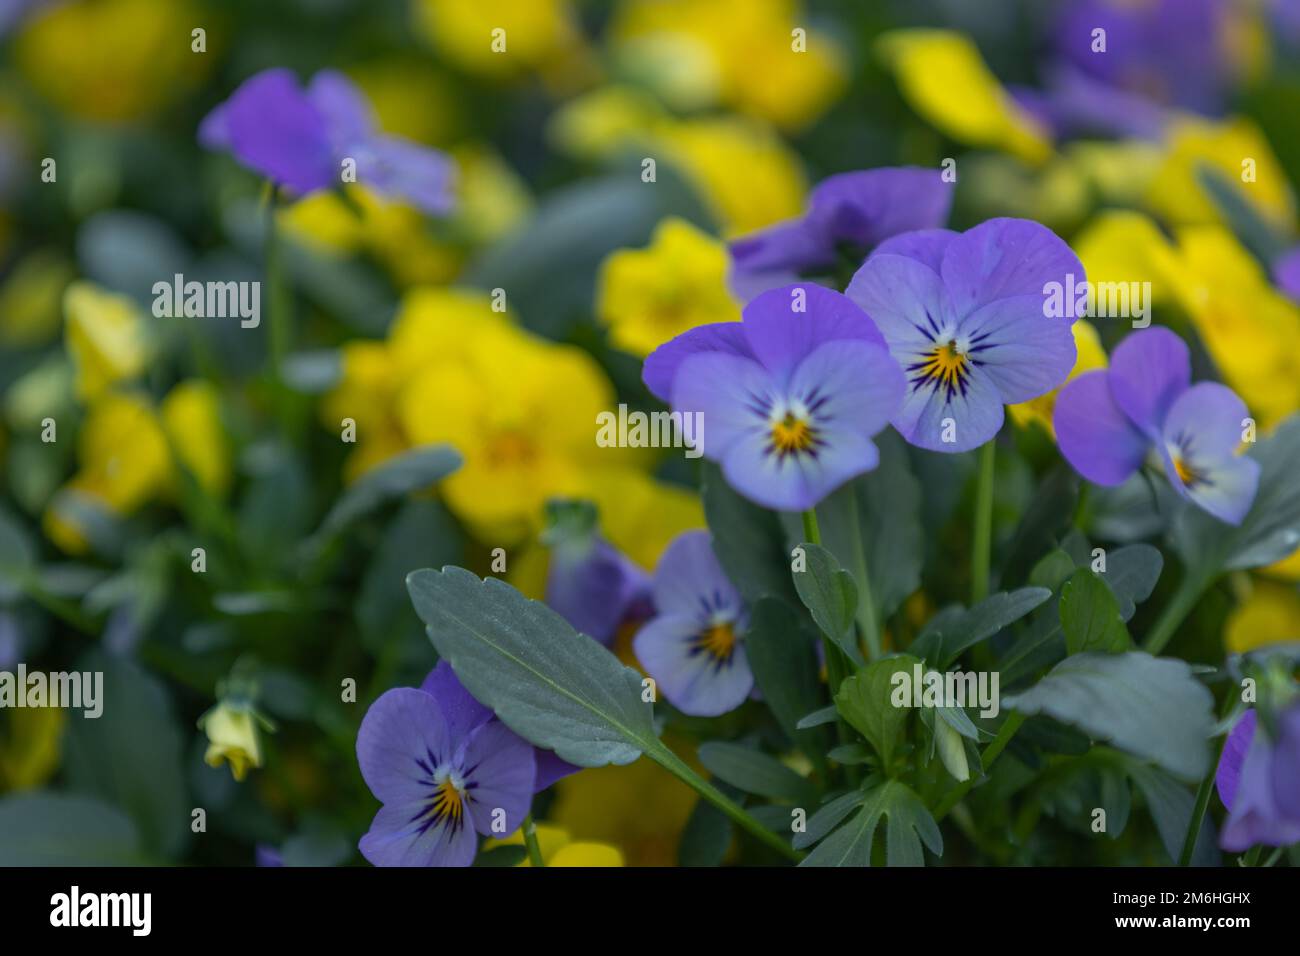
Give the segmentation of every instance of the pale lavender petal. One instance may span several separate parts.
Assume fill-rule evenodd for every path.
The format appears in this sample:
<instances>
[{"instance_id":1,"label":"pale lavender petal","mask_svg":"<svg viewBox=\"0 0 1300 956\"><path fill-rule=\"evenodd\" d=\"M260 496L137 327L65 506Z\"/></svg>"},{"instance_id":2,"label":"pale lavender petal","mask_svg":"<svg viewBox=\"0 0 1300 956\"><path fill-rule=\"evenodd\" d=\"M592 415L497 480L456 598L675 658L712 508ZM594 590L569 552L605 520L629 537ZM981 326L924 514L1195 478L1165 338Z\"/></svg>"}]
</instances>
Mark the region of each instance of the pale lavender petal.
<instances>
[{"instance_id":1,"label":"pale lavender petal","mask_svg":"<svg viewBox=\"0 0 1300 956\"><path fill-rule=\"evenodd\" d=\"M978 447L995 437L1004 419L1003 402L996 386L986 372L978 366L970 366L961 388L948 388L939 380L916 377L910 380L902 407L891 423L909 443L929 450L950 453L966 451Z\"/></svg>"},{"instance_id":2,"label":"pale lavender petal","mask_svg":"<svg viewBox=\"0 0 1300 956\"><path fill-rule=\"evenodd\" d=\"M637 633L633 646L637 657L647 673L655 680L657 688L674 707L691 716L717 716L734 709L744 702L753 688L753 677L748 664L743 642L738 642L726 660L721 662L698 648L696 641L701 629L698 620L693 615L668 615L655 618Z\"/></svg>"},{"instance_id":3,"label":"pale lavender petal","mask_svg":"<svg viewBox=\"0 0 1300 956\"><path fill-rule=\"evenodd\" d=\"M1229 815L1220 832L1220 847L1231 852L1243 852L1258 844L1270 846L1287 846L1300 841L1300 821L1290 820L1283 815L1274 798L1273 777L1275 758L1274 747L1257 728L1242 764Z\"/></svg>"},{"instance_id":4,"label":"pale lavender petal","mask_svg":"<svg viewBox=\"0 0 1300 956\"><path fill-rule=\"evenodd\" d=\"M734 616L740 615L741 597L726 575L713 550L709 531L700 530L681 533L672 541L661 556L654 574L653 593L657 614L661 616L694 616L699 624L708 614L721 609Z\"/></svg>"},{"instance_id":5,"label":"pale lavender petal","mask_svg":"<svg viewBox=\"0 0 1300 956\"><path fill-rule=\"evenodd\" d=\"M763 434L746 436L732 447L722 463L724 474L729 484L747 498L767 508L783 511L803 511L812 508L837 488L853 477L874 469L879 463L878 449L870 439L853 430L829 428L825 435L825 442L814 457L802 452L782 456L772 452L769 438Z\"/></svg>"},{"instance_id":6,"label":"pale lavender petal","mask_svg":"<svg viewBox=\"0 0 1300 956\"><path fill-rule=\"evenodd\" d=\"M960 233L947 229L927 229L904 233L885 240L876 247L870 258L881 255L898 255L918 260L938 274L941 270L943 258L949 244Z\"/></svg>"},{"instance_id":7,"label":"pale lavender petal","mask_svg":"<svg viewBox=\"0 0 1300 956\"><path fill-rule=\"evenodd\" d=\"M811 419L833 453L837 437L849 431L867 439L882 430L900 409L906 385L904 373L884 345L863 341L832 341L817 348L802 361L791 376L787 391L788 397L798 400L811 411Z\"/></svg>"},{"instance_id":8,"label":"pale lavender petal","mask_svg":"<svg viewBox=\"0 0 1300 956\"><path fill-rule=\"evenodd\" d=\"M987 373L996 386L1004 404L1021 403L1052 391L1067 379L1076 362L1076 348L1069 320L1045 315L1042 295L1027 295L1001 299L972 312L959 324L958 341L968 342L967 355Z\"/></svg>"},{"instance_id":9,"label":"pale lavender petal","mask_svg":"<svg viewBox=\"0 0 1300 956\"><path fill-rule=\"evenodd\" d=\"M899 167L850 172L829 177L815 188L809 203L808 221L833 243L848 242L867 249L898 233L941 226L947 220L953 197L953 184L944 181L940 169L913 167Z\"/></svg>"},{"instance_id":10,"label":"pale lavender petal","mask_svg":"<svg viewBox=\"0 0 1300 956\"><path fill-rule=\"evenodd\" d=\"M472 862L477 850L477 840L473 829L462 821L458 824L448 817L430 825L427 800L386 804L376 813L370 829L359 842L360 853L373 865L384 867L468 867Z\"/></svg>"},{"instance_id":11,"label":"pale lavender petal","mask_svg":"<svg viewBox=\"0 0 1300 956\"><path fill-rule=\"evenodd\" d=\"M884 345L882 334L863 310L845 295L812 283L801 283L767 291L744 307L742 329L753 355L773 374L778 385L782 385L796 366L814 350L827 342L837 340L863 340Z\"/></svg>"},{"instance_id":12,"label":"pale lavender petal","mask_svg":"<svg viewBox=\"0 0 1300 956\"><path fill-rule=\"evenodd\" d=\"M1082 265L1068 245L1044 225L1024 219L999 218L989 220L955 237L949 244L944 256L941 272L955 315L960 318L996 300L1015 296L1038 295L1045 298L1049 282L1065 285L1071 275L1076 286L1084 283L1086 275Z\"/></svg>"},{"instance_id":13,"label":"pale lavender petal","mask_svg":"<svg viewBox=\"0 0 1300 956\"><path fill-rule=\"evenodd\" d=\"M1154 440L1161 434L1165 418L1174 402L1188 387L1190 380L1190 360L1188 346L1179 336L1167 329L1158 326L1135 332L1124 339L1114 350L1109 364L1110 386L1116 403L1137 427Z\"/></svg>"},{"instance_id":14,"label":"pale lavender petal","mask_svg":"<svg viewBox=\"0 0 1300 956\"><path fill-rule=\"evenodd\" d=\"M404 201L430 214L439 215L447 213L454 207L455 166L449 157L437 150L396 137L383 135L373 137L356 146L357 181L387 197Z\"/></svg>"},{"instance_id":15,"label":"pale lavender petal","mask_svg":"<svg viewBox=\"0 0 1300 956\"><path fill-rule=\"evenodd\" d=\"M1293 823L1300 823L1300 703L1293 703L1279 718L1279 732L1274 754L1273 779L1274 798L1280 811Z\"/></svg>"},{"instance_id":16,"label":"pale lavender petal","mask_svg":"<svg viewBox=\"0 0 1300 956\"><path fill-rule=\"evenodd\" d=\"M344 150L369 138L374 130L374 122L372 110L364 95L350 79L337 70L322 70L314 75L307 89L307 95L324 119L336 157L341 157Z\"/></svg>"},{"instance_id":17,"label":"pale lavender petal","mask_svg":"<svg viewBox=\"0 0 1300 956\"><path fill-rule=\"evenodd\" d=\"M546 789L559 780L576 772L581 768L558 757L554 752L539 748L534 748L534 755L536 763L536 770L533 786L534 793L538 793Z\"/></svg>"},{"instance_id":18,"label":"pale lavender petal","mask_svg":"<svg viewBox=\"0 0 1300 956\"><path fill-rule=\"evenodd\" d=\"M1054 413L1054 428L1061 453L1075 470L1086 479L1102 486L1118 486L1133 475L1141 466L1149 446L1147 439L1137 430L1114 401L1106 371L1098 370L1086 373L1066 384L1057 397Z\"/></svg>"},{"instance_id":19,"label":"pale lavender petal","mask_svg":"<svg viewBox=\"0 0 1300 956\"><path fill-rule=\"evenodd\" d=\"M956 326L940 276L919 260L899 255L878 253L870 258L854 276L845 294L862 308L880 331L891 351L901 363L908 364L912 354L930 351L940 339L955 333Z\"/></svg>"},{"instance_id":20,"label":"pale lavender petal","mask_svg":"<svg viewBox=\"0 0 1300 956\"><path fill-rule=\"evenodd\" d=\"M1216 517L1237 526L1250 510L1258 485L1260 467L1254 459L1238 454L1249 413L1241 399L1227 387L1217 383L1205 382L1190 387L1175 400L1165 418L1161 450L1169 480L1179 492Z\"/></svg>"},{"instance_id":21,"label":"pale lavender petal","mask_svg":"<svg viewBox=\"0 0 1300 956\"><path fill-rule=\"evenodd\" d=\"M756 433L766 435L769 428L767 414L776 396L770 373L756 361L722 352L707 352L688 356L681 364L671 398L674 411L701 416L703 428L697 439L704 455L712 460L721 461L732 447L745 436Z\"/></svg>"},{"instance_id":22,"label":"pale lavender petal","mask_svg":"<svg viewBox=\"0 0 1300 956\"><path fill-rule=\"evenodd\" d=\"M648 389L663 402L670 403L676 374L681 363L689 356L701 353L720 352L751 359L755 357L737 321L700 326L679 335L655 349L643 362L642 377Z\"/></svg>"},{"instance_id":23,"label":"pale lavender petal","mask_svg":"<svg viewBox=\"0 0 1300 956\"><path fill-rule=\"evenodd\" d=\"M547 576L546 603L562 615L574 628L607 646L611 643L618 629L639 607L649 602L650 577L638 566L598 535L587 541L557 544L552 550Z\"/></svg>"},{"instance_id":24,"label":"pale lavender petal","mask_svg":"<svg viewBox=\"0 0 1300 956\"><path fill-rule=\"evenodd\" d=\"M485 836L501 837L513 832L521 825L531 806L536 772L534 747L499 721L494 720L475 729L462 746L458 762L463 771L466 791L466 809L475 829Z\"/></svg>"},{"instance_id":25,"label":"pale lavender petal","mask_svg":"<svg viewBox=\"0 0 1300 956\"><path fill-rule=\"evenodd\" d=\"M428 790L427 779L434 768L452 758L453 746L443 714L432 696L415 688L397 688L385 692L369 707L358 732L356 746L359 768L369 789L382 802L409 803L424 799Z\"/></svg>"},{"instance_id":26,"label":"pale lavender petal","mask_svg":"<svg viewBox=\"0 0 1300 956\"><path fill-rule=\"evenodd\" d=\"M419 689L433 697L446 723L451 748L457 747L477 727L491 719L494 715L492 710L476 700L460 682L448 661L440 660L424 680Z\"/></svg>"}]
</instances>

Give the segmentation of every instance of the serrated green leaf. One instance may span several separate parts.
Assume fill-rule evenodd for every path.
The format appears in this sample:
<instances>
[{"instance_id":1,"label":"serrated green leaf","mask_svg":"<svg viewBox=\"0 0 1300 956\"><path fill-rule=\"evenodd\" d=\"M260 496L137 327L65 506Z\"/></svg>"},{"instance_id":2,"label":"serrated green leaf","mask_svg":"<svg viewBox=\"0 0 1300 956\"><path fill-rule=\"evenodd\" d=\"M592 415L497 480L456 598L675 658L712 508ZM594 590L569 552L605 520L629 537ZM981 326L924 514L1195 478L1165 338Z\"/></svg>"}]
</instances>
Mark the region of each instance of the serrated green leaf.
<instances>
[{"instance_id":1,"label":"serrated green leaf","mask_svg":"<svg viewBox=\"0 0 1300 956\"><path fill-rule=\"evenodd\" d=\"M909 706L895 707L891 700L895 673L904 672L911 676L914 666L920 665L920 660L910 655L898 655L871 662L844 681L835 697L835 706L842 717L869 741L881 759L883 767L888 767L904 725L911 711Z\"/></svg>"},{"instance_id":2,"label":"serrated green leaf","mask_svg":"<svg viewBox=\"0 0 1300 956\"><path fill-rule=\"evenodd\" d=\"M1081 653L1065 658L1031 689L1003 699L1003 705L1026 714L1047 714L1133 754L1150 760L1181 779L1200 780L1207 772L1210 758L1208 740L1213 730L1212 694L1194 678L1187 662L1168 658L1155 658L1140 651L1120 654Z\"/></svg>"},{"instance_id":3,"label":"serrated green leaf","mask_svg":"<svg viewBox=\"0 0 1300 956\"><path fill-rule=\"evenodd\" d=\"M823 839L833 830L855 809L861 805L866 796L862 791L854 790L833 799L821 806L807 821L805 832L795 834L792 841L795 848L801 850L813 845Z\"/></svg>"},{"instance_id":4,"label":"serrated green leaf","mask_svg":"<svg viewBox=\"0 0 1300 956\"><path fill-rule=\"evenodd\" d=\"M1073 574L1063 587L1059 604L1060 621L1069 653L1076 654L1081 652L1120 653L1131 648L1132 641L1120 616L1118 602L1108 586L1089 569L1080 569Z\"/></svg>"},{"instance_id":5,"label":"serrated green leaf","mask_svg":"<svg viewBox=\"0 0 1300 956\"><path fill-rule=\"evenodd\" d=\"M660 746L653 725L652 704L642 701L642 676L595 641L575 631L559 614L495 578L481 579L462 568L449 567L441 571L419 570L408 576L407 585L414 605L439 655L448 660L464 686L520 736L576 765L588 767L631 763L646 750Z\"/></svg>"},{"instance_id":6,"label":"serrated green leaf","mask_svg":"<svg viewBox=\"0 0 1300 956\"><path fill-rule=\"evenodd\" d=\"M918 796L902 783L890 779L866 794L862 802L862 808L854 818L828 835L800 865L805 866L870 866L873 840L881 818L886 818L885 850L887 866L924 866L923 844L938 856L943 852L942 836L935 821Z\"/></svg>"}]
</instances>

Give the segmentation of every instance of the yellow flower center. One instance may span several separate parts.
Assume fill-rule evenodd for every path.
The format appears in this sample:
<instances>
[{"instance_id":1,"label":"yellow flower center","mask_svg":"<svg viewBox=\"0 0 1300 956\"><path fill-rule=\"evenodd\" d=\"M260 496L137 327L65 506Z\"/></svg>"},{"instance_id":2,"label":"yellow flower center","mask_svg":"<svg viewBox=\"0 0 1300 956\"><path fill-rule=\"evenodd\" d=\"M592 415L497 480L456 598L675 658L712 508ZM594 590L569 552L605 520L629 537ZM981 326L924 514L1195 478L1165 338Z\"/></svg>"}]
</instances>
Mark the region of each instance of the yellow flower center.
<instances>
[{"instance_id":1,"label":"yellow flower center","mask_svg":"<svg viewBox=\"0 0 1300 956\"><path fill-rule=\"evenodd\" d=\"M464 813L464 795L449 776L436 786L433 798L429 808L435 822L446 820L452 829L457 829L461 826Z\"/></svg>"},{"instance_id":2,"label":"yellow flower center","mask_svg":"<svg viewBox=\"0 0 1300 956\"><path fill-rule=\"evenodd\" d=\"M732 622L719 622L711 625L694 637L692 644L694 648L710 656L715 664L721 665L729 662L735 649L737 638Z\"/></svg>"},{"instance_id":3,"label":"yellow flower center","mask_svg":"<svg viewBox=\"0 0 1300 956\"><path fill-rule=\"evenodd\" d=\"M965 388L965 381L969 373L969 363L966 355L959 350L953 340L937 346L919 362L912 365L909 370L918 373L920 381L933 381L947 389L950 394L959 388L964 394Z\"/></svg>"},{"instance_id":4,"label":"yellow flower center","mask_svg":"<svg viewBox=\"0 0 1300 956\"><path fill-rule=\"evenodd\" d=\"M1191 487L1204 481L1206 477L1183 457L1175 456L1173 462L1176 474L1185 487Z\"/></svg>"},{"instance_id":5,"label":"yellow flower center","mask_svg":"<svg viewBox=\"0 0 1300 956\"><path fill-rule=\"evenodd\" d=\"M507 467L523 465L533 461L537 456L537 449L528 436L517 431L505 431L494 436L489 442L487 448L487 457L492 466Z\"/></svg>"},{"instance_id":6,"label":"yellow flower center","mask_svg":"<svg viewBox=\"0 0 1300 956\"><path fill-rule=\"evenodd\" d=\"M787 454L809 451L816 442L816 433L807 419L796 416L793 412L786 412L784 416L772 424L770 437L773 450L783 456Z\"/></svg>"}]
</instances>

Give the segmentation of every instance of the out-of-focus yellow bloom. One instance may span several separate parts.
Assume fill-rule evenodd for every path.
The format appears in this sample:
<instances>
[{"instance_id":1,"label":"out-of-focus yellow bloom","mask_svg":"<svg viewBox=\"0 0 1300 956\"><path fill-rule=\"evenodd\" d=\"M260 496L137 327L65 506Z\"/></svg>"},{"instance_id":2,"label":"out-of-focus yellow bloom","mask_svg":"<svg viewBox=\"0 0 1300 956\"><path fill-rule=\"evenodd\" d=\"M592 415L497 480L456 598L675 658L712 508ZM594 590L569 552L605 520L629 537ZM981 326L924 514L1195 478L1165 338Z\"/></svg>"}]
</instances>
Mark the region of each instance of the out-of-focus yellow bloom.
<instances>
[{"instance_id":1,"label":"out-of-focus yellow bloom","mask_svg":"<svg viewBox=\"0 0 1300 956\"><path fill-rule=\"evenodd\" d=\"M1234 653L1243 653L1270 644L1300 640L1300 594L1294 585L1259 580L1255 580L1248 598L1232 611L1225 626L1225 642L1227 650Z\"/></svg>"},{"instance_id":2,"label":"out-of-focus yellow bloom","mask_svg":"<svg viewBox=\"0 0 1300 956\"><path fill-rule=\"evenodd\" d=\"M673 107L692 109L720 102L788 129L800 128L817 119L846 83L846 68L840 50L827 38L802 26L794 0L632 0L621 8L611 29L612 47L623 71L651 84Z\"/></svg>"},{"instance_id":3,"label":"out-of-focus yellow bloom","mask_svg":"<svg viewBox=\"0 0 1300 956\"><path fill-rule=\"evenodd\" d=\"M801 214L808 185L795 155L764 124L735 117L688 120L663 129L658 140L670 161L679 168L702 195L726 236L745 234Z\"/></svg>"},{"instance_id":4,"label":"out-of-focus yellow bloom","mask_svg":"<svg viewBox=\"0 0 1300 956\"><path fill-rule=\"evenodd\" d=\"M1191 319L1198 334L1227 383L1241 396L1265 429L1300 407L1300 308L1273 288L1263 268L1227 229L1212 225L1187 227L1176 231L1177 249L1168 259L1169 287Z\"/></svg>"},{"instance_id":5,"label":"out-of-focus yellow bloom","mask_svg":"<svg viewBox=\"0 0 1300 956\"><path fill-rule=\"evenodd\" d=\"M1089 283L1114 283L1151 282L1152 301L1164 301L1168 295L1169 264L1175 248L1154 222L1142 213L1126 210L1110 210L1098 214L1076 238L1072 246L1083 264Z\"/></svg>"},{"instance_id":6,"label":"out-of-focus yellow bloom","mask_svg":"<svg viewBox=\"0 0 1300 956\"><path fill-rule=\"evenodd\" d=\"M17 708L6 711L7 717L5 724L0 724L0 777L0 792L31 789L39 786L51 777L58 768L61 757L61 739L66 713L60 708Z\"/></svg>"},{"instance_id":7,"label":"out-of-focus yellow bloom","mask_svg":"<svg viewBox=\"0 0 1300 956\"><path fill-rule=\"evenodd\" d=\"M658 224L649 246L644 249L624 249L613 252L604 261L599 278L596 310L600 320L609 326L611 340L616 347L641 357L647 355L661 344L690 329L702 324L739 320L739 309L725 285L729 261L725 245L682 219L671 217Z\"/></svg>"},{"instance_id":8,"label":"out-of-focus yellow bloom","mask_svg":"<svg viewBox=\"0 0 1300 956\"><path fill-rule=\"evenodd\" d=\"M210 741L203 760L210 766L216 768L227 762L236 781L242 781L250 768L262 767L263 758L257 717L252 708L223 701L200 718L199 725Z\"/></svg>"},{"instance_id":9,"label":"out-of-focus yellow bloom","mask_svg":"<svg viewBox=\"0 0 1300 956\"><path fill-rule=\"evenodd\" d=\"M94 400L115 384L135 378L144 370L150 355L144 321L135 303L126 297L107 292L88 282L78 281L68 286L63 299L66 319L66 345L76 371L77 396L86 401Z\"/></svg>"},{"instance_id":10,"label":"out-of-focus yellow bloom","mask_svg":"<svg viewBox=\"0 0 1300 956\"><path fill-rule=\"evenodd\" d=\"M207 36L207 53L191 52L191 31L206 22L200 10L189 0L75 0L41 6L27 21L15 39L16 60L29 83L66 113L98 121L123 122L149 114L178 98L199 82L215 59L212 35Z\"/></svg>"},{"instance_id":11,"label":"out-of-focus yellow bloom","mask_svg":"<svg viewBox=\"0 0 1300 956\"><path fill-rule=\"evenodd\" d=\"M452 141L458 127L456 94L445 77L426 61L403 55L390 53L384 57L349 68L347 72L362 90L374 111L380 127L386 132L428 145L439 146Z\"/></svg>"},{"instance_id":12,"label":"out-of-focus yellow bloom","mask_svg":"<svg viewBox=\"0 0 1300 956\"><path fill-rule=\"evenodd\" d=\"M173 454L206 492L216 497L223 497L229 488L231 476L231 453L222 424L220 398L216 388L205 380L189 380L177 384L164 399L161 406L161 420Z\"/></svg>"},{"instance_id":13,"label":"out-of-focus yellow bloom","mask_svg":"<svg viewBox=\"0 0 1300 956\"><path fill-rule=\"evenodd\" d=\"M1287 184L1286 174L1264 135L1253 122L1244 118L1235 118L1221 122L1184 116L1173 123L1167 133L1167 146L1163 162L1151 181L1146 203L1166 222L1174 225L1218 223L1222 220L1213 201L1198 179L1198 170L1204 165L1218 173L1269 222L1290 232L1295 218L1294 198ZM1244 175L1253 176L1253 181L1242 180Z\"/></svg>"},{"instance_id":14,"label":"out-of-focus yellow bloom","mask_svg":"<svg viewBox=\"0 0 1300 956\"><path fill-rule=\"evenodd\" d=\"M1085 372L1107 367L1107 358L1095 328L1087 320L1079 319L1071 326L1077 352L1076 362L1065 382L1068 382ZM1060 387L1029 401L1008 407L1014 421L1022 427L1027 427L1031 422L1035 422L1045 429L1050 436L1055 437L1053 421L1054 407L1060 391Z\"/></svg>"},{"instance_id":15,"label":"out-of-focus yellow bloom","mask_svg":"<svg viewBox=\"0 0 1300 956\"><path fill-rule=\"evenodd\" d=\"M492 4L478 0L419 0L415 6L417 27L425 33L443 56L468 71L494 77L510 77L529 70L558 65L563 59L581 56L583 44L569 0L496 0Z\"/></svg>"},{"instance_id":16,"label":"out-of-focus yellow bloom","mask_svg":"<svg viewBox=\"0 0 1300 956\"><path fill-rule=\"evenodd\" d=\"M907 29L888 32L879 38L878 51L896 77L903 96L917 113L954 140L977 147L995 147L1035 164L1046 161L1053 153L1047 131L1012 99L986 65L975 44L958 32L935 29Z\"/></svg>"},{"instance_id":17,"label":"out-of-focus yellow bloom","mask_svg":"<svg viewBox=\"0 0 1300 956\"><path fill-rule=\"evenodd\" d=\"M579 497L592 480L593 469L616 462L617 449L603 449L595 444L596 415L612 406L613 392L601 369L588 354L575 347L545 343L522 331L509 338L494 337L475 348L466 362L441 362L411 380L398 398L398 414L406 434L414 444L449 443L461 452L465 464L440 485L449 506L485 540L517 541L540 523L545 501L554 496Z\"/></svg>"},{"instance_id":18,"label":"out-of-focus yellow bloom","mask_svg":"<svg viewBox=\"0 0 1300 956\"><path fill-rule=\"evenodd\" d=\"M20 348L41 345L53 339L57 334L61 317L61 305L65 290L74 277L73 269L67 261L56 254L42 251L27 256L18 262L0 290L0 344Z\"/></svg>"},{"instance_id":19,"label":"out-of-focus yellow bloom","mask_svg":"<svg viewBox=\"0 0 1300 956\"><path fill-rule=\"evenodd\" d=\"M556 799L550 813L551 821L568 831L574 839L612 844L621 848L629 866L672 866L676 864L679 839L696 801L694 791L649 760L642 759L628 765L591 768L565 778L555 785Z\"/></svg>"},{"instance_id":20,"label":"out-of-focus yellow bloom","mask_svg":"<svg viewBox=\"0 0 1300 956\"><path fill-rule=\"evenodd\" d=\"M1163 149L1157 144L1139 140L1116 141L1080 141L1067 144L1062 151L1062 162L1067 163L1088 186L1102 204L1119 205L1138 205L1147 191L1163 160Z\"/></svg>"},{"instance_id":21,"label":"out-of-focus yellow bloom","mask_svg":"<svg viewBox=\"0 0 1300 956\"><path fill-rule=\"evenodd\" d=\"M1260 570L1261 573L1291 581L1300 581L1300 550L1297 550L1287 557Z\"/></svg>"},{"instance_id":22,"label":"out-of-focus yellow bloom","mask_svg":"<svg viewBox=\"0 0 1300 956\"><path fill-rule=\"evenodd\" d=\"M595 842L573 841L568 831L561 827L540 823L535 827L538 846L544 865L550 867L620 867L624 865L622 852L616 846ZM487 840L483 849L488 850L499 846L524 845L522 830L517 832L502 840ZM532 867L531 860L526 857L517 866Z\"/></svg>"},{"instance_id":23,"label":"out-of-focus yellow bloom","mask_svg":"<svg viewBox=\"0 0 1300 956\"><path fill-rule=\"evenodd\" d=\"M555 147L569 155L588 160L607 158L630 143L650 141L669 120L668 115L655 98L638 89L626 86L606 85L574 98L558 109L548 122L547 137Z\"/></svg>"}]
</instances>

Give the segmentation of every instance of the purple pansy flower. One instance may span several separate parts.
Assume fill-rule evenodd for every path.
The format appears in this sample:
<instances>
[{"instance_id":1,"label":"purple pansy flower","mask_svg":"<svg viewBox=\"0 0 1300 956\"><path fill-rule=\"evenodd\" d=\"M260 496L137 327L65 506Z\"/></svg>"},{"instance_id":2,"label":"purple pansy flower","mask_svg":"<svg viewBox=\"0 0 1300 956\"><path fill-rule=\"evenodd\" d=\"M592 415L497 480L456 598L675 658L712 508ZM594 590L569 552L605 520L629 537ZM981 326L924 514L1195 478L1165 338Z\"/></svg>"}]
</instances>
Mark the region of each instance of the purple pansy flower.
<instances>
[{"instance_id":1,"label":"purple pansy flower","mask_svg":"<svg viewBox=\"0 0 1300 956\"><path fill-rule=\"evenodd\" d=\"M594 509L580 502L555 502L548 506L552 523L541 539L551 548L546 587L546 603L561 614L576 629L606 646L611 644L620 627L629 621L647 617L651 609L650 576L598 534Z\"/></svg>"},{"instance_id":2,"label":"purple pansy flower","mask_svg":"<svg viewBox=\"0 0 1300 956\"><path fill-rule=\"evenodd\" d=\"M871 438L887 424L902 400L904 379L873 322L846 296L812 283L768 290L744 307L742 322L698 326L663 345L646 359L642 377L651 391L679 412L702 415L701 444L704 456L721 464L726 480L743 495L768 508L793 511L809 509L841 484L877 466L879 453Z\"/></svg>"},{"instance_id":3,"label":"purple pansy flower","mask_svg":"<svg viewBox=\"0 0 1300 956\"><path fill-rule=\"evenodd\" d=\"M1294 704L1280 716L1278 742L1272 742L1259 730L1256 712L1250 709L1239 719L1226 740L1216 774L1216 787L1229 815L1220 833L1220 847L1231 852L1242 852L1255 845L1286 846L1300 841L1300 704Z\"/></svg>"},{"instance_id":4,"label":"purple pansy flower","mask_svg":"<svg viewBox=\"0 0 1300 956\"><path fill-rule=\"evenodd\" d=\"M1190 356L1185 342L1169 330L1156 327L1132 333L1115 349L1108 369L1088 372L1069 383L1059 394L1053 414L1059 449L1075 470L1090 482L1110 486L1121 484L1138 471L1152 454L1178 493L1225 523L1240 524L1252 505L1259 480L1259 463L1238 453L1249 412L1240 398L1225 385L1209 382L1190 385Z\"/></svg>"},{"instance_id":5,"label":"purple pansy flower","mask_svg":"<svg viewBox=\"0 0 1300 956\"><path fill-rule=\"evenodd\" d=\"M994 437L1004 421L1003 405L1024 402L1053 390L1067 378L1077 359L1069 315L1049 316L1048 295L1051 284L1080 286L1084 280L1084 268L1069 247L1048 228L1025 219L992 219L961 234L946 230L927 230L900 235L881 244L853 278L845 293L871 316L907 377L906 396L891 423L912 445L936 451L959 452L978 447Z\"/></svg>"},{"instance_id":6,"label":"purple pansy flower","mask_svg":"<svg viewBox=\"0 0 1300 956\"><path fill-rule=\"evenodd\" d=\"M1295 302L1300 303L1300 245L1285 253L1273 263L1273 276L1276 286L1282 293Z\"/></svg>"},{"instance_id":7,"label":"purple pansy flower","mask_svg":"<svg viewBox=\"0 0 1300 956\"><path fill-rule=\"evenodd\" d=\"M632 646L639 661L674 707L691 716L717 716L738 707L751 693L754 683L742 638L749 619L740 596L715 557L708 531L690 531L677 536L664 552L654 574L653 588L656 616L637 633Z\"/></svg>"},{"instance_id":8,"label":"purple pansy flower","mask_svg":"<svg viewBox=\"0 0 1300 956\"><path fill-rule=\"evenodd\" d=\"M401 199L431 214L445 213L452 207L453 164L439 151L377 132L368 102L354 84L338 71L327 70L317 73L304 91L289 69L268 69L249 78L201 122L198 139L205 148L230 151L239 162L276 183L303 194L341 184L344 160L354 160L356 181L386 196Z\"/></svg>"},{"instance_id":9,"label":"purple pansy flower","mask_svg":"<svg viewBox=\"0 0 1300 956\"><path fill-rule=\"evenodd\" d=\"M376 866L468 866L476 855L477 833L501 838L519 827L529 810L533 795L576 768L547 751L536 749L513 732L465 689L447 662L441 660L419 688L398 688L385 692L368 710L357 736L357 756L362 775L373 794L383 803L359 846L366 859ZM505 829L493 828L496 811L502 811Z\"/></svg>"},{"instance_id":10,"label":"purple pansy flower","mask_svg":"<svg viewBox=\"0 0 1300 956\"><path fill-rule=\"evenodd\" d=\"M825 179L812 192L805 215L733 241L729 246L733 264L729 283L738 298L747 301L763 291L834 269L843 246L851 248L857 260L881 241L902 232L939 227L946 222L954 193L952 184L944 181L938 170L916 167L899 167L842 173Z\"/></svg>"}]
</instances>

